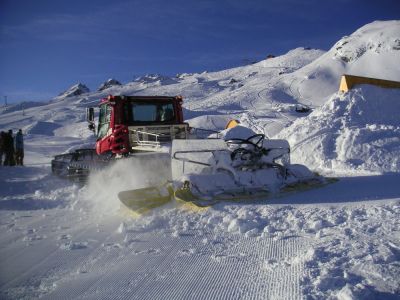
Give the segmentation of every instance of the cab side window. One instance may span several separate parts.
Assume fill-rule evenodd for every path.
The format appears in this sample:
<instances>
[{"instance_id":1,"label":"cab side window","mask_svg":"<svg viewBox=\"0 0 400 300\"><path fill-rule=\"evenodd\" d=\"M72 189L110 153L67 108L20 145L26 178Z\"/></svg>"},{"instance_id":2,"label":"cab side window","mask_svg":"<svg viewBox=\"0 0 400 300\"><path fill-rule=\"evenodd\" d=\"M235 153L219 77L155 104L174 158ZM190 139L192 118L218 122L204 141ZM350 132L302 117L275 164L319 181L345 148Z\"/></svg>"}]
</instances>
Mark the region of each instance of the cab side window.
<instances>
[{"instance_id":1,"label":"cab side window","mask_svg":"<svg viewBox=\"0 0 400 300\"><path fill-rule=\"evenodd\" d=\"M98 139L100 139L104 137L107 133L110 126L111 114L111 106L106 104L104 104L100 106L99 122L98 129L98 136L97 134Z\"/></svg>"},{"instance_id":2,"label":"cab side window","mask_svg":"<svg viewBox=\"0 0 400 300\"><path fill-rule=\"evenodd\" d=\"M175 116L174 115L173 105L171 104L165 104L167 105L162 105L161 108L160 117L160 121L171 121L173 120Z\"/></svg>"}]
</instances>

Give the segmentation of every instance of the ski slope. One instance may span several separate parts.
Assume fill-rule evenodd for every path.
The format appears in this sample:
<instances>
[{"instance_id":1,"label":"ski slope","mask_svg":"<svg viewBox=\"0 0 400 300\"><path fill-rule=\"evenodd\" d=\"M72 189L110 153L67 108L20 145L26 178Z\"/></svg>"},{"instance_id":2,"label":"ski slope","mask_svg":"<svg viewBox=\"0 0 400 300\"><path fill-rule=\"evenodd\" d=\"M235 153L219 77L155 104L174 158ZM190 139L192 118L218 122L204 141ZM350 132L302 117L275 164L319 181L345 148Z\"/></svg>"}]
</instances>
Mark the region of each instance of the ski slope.
<instances>
[{"instance_id":1,"label":"ski slope","mask_svg":"<svg viewBox=\"0 0 400 300\"><path fill-rule=\"evenodd\" d=\"M0 299L9 299L344 299L399 299L400 257L400 148L399 91L368 86L359 86L347 94L337 93L340 77L344 73L400 81L400 20L370 23L340 40L328 51L298 48L284 55L246 66L212 73L180 74L173 78L157 75L147 75L125 84L91 92L83 85L78 84L50 101L20 104L3 108L0 114L0 130L23 128L25 135L25 167L0 167ZM85 107L96 106L100 98L109 95L184 95L184 115L191 126L217 130L223 129L228 119L234 118L255 131L273 137L288 139L292 148L292 161L304 164L323 175L337 177L339 181L323 187L295 194L245 203L221 203L209 208L195 210L172 202L139 219L120 209L117 191L143 186L159 179L160 175L153 172L131 172L136 167L122 163L109 170L91 177L89 184L83 186L52 177L49 164L54 155L74 149L92 147L96 139L86 127ZM295 111L296 104L304 104L313 108L311 113L302 114Z\"/></svg>"},{"instance_id":2,"label":"ski slope","mask_svg":"<svg viewBox=\"0 0 400 300\"><path fill-rule=\"evenodd\" d=\"M343 178L331 186L278 199L247 204L221 203L210 209L191 211L172 203L155 211L150 215L135 219L88 196L92 191L90 185L84 188L66 183L49 175L47 168L33 167L14 167L6 177L2 172L2 191L8 194L1 200L1 258L1 296L6 299L42 298L55 299L63 298L74 299L120 298L131 299L211 299L251 298L256 299L301 299L307 296L318 298L352 295L362 299L371 297L393 299L398 292L399 260L399 233L400 195L398 186L399 174Z\"/></svg>"}]
</instances>

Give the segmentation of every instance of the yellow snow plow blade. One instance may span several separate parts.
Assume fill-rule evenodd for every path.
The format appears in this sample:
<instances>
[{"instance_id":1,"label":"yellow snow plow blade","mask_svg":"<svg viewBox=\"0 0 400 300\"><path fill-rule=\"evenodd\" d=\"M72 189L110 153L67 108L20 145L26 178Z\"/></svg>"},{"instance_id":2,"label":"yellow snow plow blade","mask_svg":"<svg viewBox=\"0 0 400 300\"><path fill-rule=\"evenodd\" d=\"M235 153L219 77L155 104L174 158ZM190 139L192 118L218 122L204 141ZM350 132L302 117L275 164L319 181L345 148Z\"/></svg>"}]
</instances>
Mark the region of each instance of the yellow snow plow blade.
<instances>
[{"instance_id":1,"label":"yellow snow plow blade","mask_svg":"<svg viewBox=\"0 0 400 300\"><path fill-rule=\"evenodd\" d=\"M129 213L137 217L146 213L169 202L174 198L181 208L193 211L201 211L210 207L217 203L224 202L236 202L247 203L274 198L280 198L295 193L321 187L339 180L332 178L319 179L317 178L313 180L295 183L284 187L278 192L273 193L265 189L237 189L229 191L222 191L219 193L211 195L204 195L192 192L188 186L184 186L174 191L172 185L166 185L158 187L150 187L120 192L118 196L120 200Z\"/></svg>"},{"instance_id":2,"label":"yellow snow plow blade","mask_svg":"<svg viewBox=\"0 0 400 300\"><path fill-rule=\"evenodd\" d=\"M227 202L250 201L264 198L270 196L270 192L266 190L262 190L246 191L244 190L228 191L213 195L214 196L206 196L193 194L190 188L180 188L174 192L174 196L177 202L184 203L189 203L201 208L210 206L217 203L222 202Z\"/></svg>"},{"instance_id":3,"label":"yellow snow plow blade","mask_svg":"<svg viewBox=\"0 0 400 300\"><path fill-rule=\"evenodd\" d=\"M150 187L127 191L123 191L118 194L118 197L122 204L131 211L138 215L144 214L155 208L163 205L167 203L172 199L173 193L172 187L162 186L160 187Z\"/></svg>"},{"instance_id":4,"label":"yellow snow plow blade","mask_svg":"<svg viewBox=\"0 0 400 300\"><path fill-rule=\"evenodd\" d=\"M253 203L251 202L275 198L279 198L287 196L291 194L309 190L319 188L338 181L336 178L316 178L308 181L299 182L288 185L275 192L271 192L265 189L257 189L251 190L239 189L230 191L226 191L210 196L201 195L193 193L192 192L189 187L185 186L179 189L174 192L174 197L178 203L184 203L196 206L200 208L208 207L221 202L230 202Z\"/></svg>"}]
</instances>

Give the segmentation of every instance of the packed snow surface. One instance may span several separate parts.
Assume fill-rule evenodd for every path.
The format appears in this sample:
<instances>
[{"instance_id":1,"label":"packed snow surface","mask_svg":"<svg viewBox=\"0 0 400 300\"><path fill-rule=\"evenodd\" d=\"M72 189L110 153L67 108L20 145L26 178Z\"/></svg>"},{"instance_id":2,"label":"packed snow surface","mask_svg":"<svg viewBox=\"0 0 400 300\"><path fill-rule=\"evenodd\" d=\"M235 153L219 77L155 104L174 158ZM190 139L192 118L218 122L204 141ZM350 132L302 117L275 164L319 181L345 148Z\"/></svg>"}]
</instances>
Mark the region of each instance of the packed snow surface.
<instances>
[{"instance_id":1,"label":"packed snow surface","mask_svg":"<svg viewBox=\"0 0 400 300\"><path fill-rule=\"evenodd\" d=\"M212 73L180 74L173 78L159 75L145 75L123 85L113 85L102 91L91 92L78 86L48 102L5 107L0 112L0 130L22 129L25 135L25 167L0 167L0 299L111 299L399 299L400 257L400 111L398 90L362 85L345 94L337 93L340 77L344 73L400 81L400 20L370 23L337 42L330 51L298 48L283 55L250 65ZM191 126L206 129L205 135L222 130L229 119L236 119L253 131L274 138L287 139L291 146L292 162L301 163L323 175L337 177L337 182L312 190L248 202L223 202L208 208L198 209L172 202L138 218L120 209L117 192L161 183L169 177L158 160L120 162L91 176L88 185L79 185L51 176L49 162L54 155L75 149L93 147L95 140L85 121L85 108L98 105L99 99L108 95L182 95L184 99L184 116ZM310 113L297 113L295 108L298 103L312 108ZM245 129L237 128L237 134L249 135Z\"/></svg>"},{"instance_id":2,"label":"packed snow surface","mask_svg":"<svg viewBox=\"0 0 400 300\"><path fill-rule=\"evenodd\" d=\"M397 185L400 179L399 175L342 178L339 182L320 189L276 199L245 204L222 203L208 209L190 210L172 203L149 214L136 219L116 210L117 197L105 199L104 193L111 193L105 185L94 194L91 185L83 187L67 183L50 175L47 168L35 167L15 167L2 174L1 229L1 265L0 279L2 299L45 298L49 299L66 298L78 299L115 298L177 299L244 298L271 299L332 298L347 299L351 294L353 299L394 299L399 292L398 280L400 273L399 259L400 247L399 233L400 193Z\"/></svg>"}]
</instances>

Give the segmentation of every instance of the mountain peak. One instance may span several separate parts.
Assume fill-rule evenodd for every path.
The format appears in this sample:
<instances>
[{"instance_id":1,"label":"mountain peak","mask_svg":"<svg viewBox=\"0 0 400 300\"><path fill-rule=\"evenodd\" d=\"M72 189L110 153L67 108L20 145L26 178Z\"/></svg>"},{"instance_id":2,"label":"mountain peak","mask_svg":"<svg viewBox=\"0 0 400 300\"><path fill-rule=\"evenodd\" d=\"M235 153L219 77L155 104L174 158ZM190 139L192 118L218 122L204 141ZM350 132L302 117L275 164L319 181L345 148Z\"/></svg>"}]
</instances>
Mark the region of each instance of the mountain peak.
<instances>
[{"instance_id":1,"label":"mountain peak","mask_svg":"<svg viewBox=\"0 0 400 300\"><path fill-rule=\"evenodd\" d=\"M85 93L91 92L90 91L90 90L86 85L81 83L77 83L69 88L69 89L59 94L59 97L69 97L81 95Z\"/></svg>"},{"instance_id":2,"label":"mountain peak","mask_svg":"<svg viewBox=\"0 0 400 300\"><path fill-rule=\"evenodd\" d=\"M113 86L121 86L122 84L117 80L113 78L111 78L109 79L102 84L101 85L98 89L98 91L102 91L109 88Z\"/></svg>"},{"instance_id":3,"label":"mountain peak","mask_svg":"<svg viewBox=\"0 0 400 300\"><path fill-rule=\"evenodd\" d=\"M146 74L146 75L138 77L133 81L138 82L143 84L158 85L167 85L171 84L176 83L176 81L170 77L159 74Z\"/></svg>"}]
</instances>

